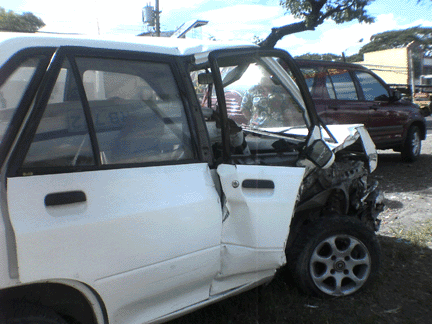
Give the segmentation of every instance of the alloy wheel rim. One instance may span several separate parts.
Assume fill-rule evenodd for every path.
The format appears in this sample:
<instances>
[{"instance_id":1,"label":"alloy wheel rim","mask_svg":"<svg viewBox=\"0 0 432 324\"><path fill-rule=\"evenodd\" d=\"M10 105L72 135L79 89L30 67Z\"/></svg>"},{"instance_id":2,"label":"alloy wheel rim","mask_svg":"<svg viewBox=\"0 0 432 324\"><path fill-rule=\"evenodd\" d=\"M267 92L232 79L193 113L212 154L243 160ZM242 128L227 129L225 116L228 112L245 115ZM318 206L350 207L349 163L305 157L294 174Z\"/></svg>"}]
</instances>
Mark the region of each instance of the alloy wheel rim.
<instances>
[{"instance_id":1,"label":"alloy wheel rim","mask_svg":"<svg viewBox=\"0 0 432 324\"><path fill-rule=\"evenodd\" d=\"M414 132L413 136L412 141L413 154L416 156L418 155L420 151L420 147L421 143L419 134L418 132Z\"/></svg>"},{"instance_id":2,"label":"alloy wheel rim","mask_svg":"<svg viewBox=\"0 0 432 324\"><path fill-rule=\"evenodd\" d=\"M355 237L348 235L334 235L322 241L315 249L312 254L310 262L310 274L314 283L319 290L324 293L333 296L340 296L352 294L358 290L366 283L371 271L371 259L369 251L363 243Z\"/></svg>"}]
</instances>

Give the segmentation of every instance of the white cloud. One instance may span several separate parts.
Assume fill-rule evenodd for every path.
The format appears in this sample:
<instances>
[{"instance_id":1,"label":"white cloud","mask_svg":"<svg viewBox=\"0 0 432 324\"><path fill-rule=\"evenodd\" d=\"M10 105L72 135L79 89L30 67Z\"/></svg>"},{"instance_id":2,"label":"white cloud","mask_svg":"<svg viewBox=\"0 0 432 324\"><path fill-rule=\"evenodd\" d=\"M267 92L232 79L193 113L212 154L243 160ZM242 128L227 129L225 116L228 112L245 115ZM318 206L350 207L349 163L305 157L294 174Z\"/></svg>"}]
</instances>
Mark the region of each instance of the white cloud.
<instances>
[{"instance_id":1,"label":"white cloud","mask_svg":"<svg viewBox=\"0 0 432 324\"><path fill-rule=\"evenodd\" d=\"M239 0L234 1L216 0L162 0L160 4L162 30L174 30L184 22L193 19L209 20L209 24L203 28L203 35L213 36L221 40L244 40L251 41L255 35L264 39L270 32L272 27L280 27L297 21L291 15L287 15L277 0L268 0L265 5L260 5L261 1ZM62 32L96 33L98 29L102 33L120 33L137 34L147 29L142 22L142 8L148 3L154 4L154 0L124 0L119 4L111 4L101 0L76 0L72 2L55 2L51 0L4 0L6 9L29 11L42 18L46 24L46 30ZM423 26L432 27L432 21L421 20L419 15L416 21L409 23L406 15L401 15L389 6L379 7L381 12L396 12L387 14L376 15L376 21L372 24L361 24L354 22L337 25L331 21L326 22L314 31L302 32L287 36L277 43L277 47L287 49L294 55L299 55L305 53L331 53L340 54L343 50L349 55L357 52L359 48L367 43L372 35L378 33L394 29L403 29L419 25ZM357 43L361 38L365 40L361 43ZM421 8L412 7L417 10Z\"/></svg>"},{"instance_id":2,"label":"white cloud","mask_svg":"<svg viewBox=\"0 0 432 324\"><path fill-rule=\"evenodd\" d=\"M376 16L376 21L371 24L358 23L352 22L339 25L331 21L326 22L314 31L303 32L288 36L278 42L277 47L287 49L293 55L299 55L307 53L320 53L318 54L332 53L340 55L344 51L348 56L357 53L360 48L369 42L371 36L374 34L397 28L398 24L392 13Z\"/></svg>"},{"instance_id":3,"label":"white cloud","mask_svg":"<svg viewBox=\"0 0 432 324\"><path fill-rule=\"evenodd\" d=\"M286 24L288 16L284 16L283 10L280 6L248 5L236 5L200 13L199 19L209 20L209 23L204 30L208 34L222 40L252 40L254 36L263 37L267 36L270 32L271 28L279 24Z\"/></svg>"}]
</instances>

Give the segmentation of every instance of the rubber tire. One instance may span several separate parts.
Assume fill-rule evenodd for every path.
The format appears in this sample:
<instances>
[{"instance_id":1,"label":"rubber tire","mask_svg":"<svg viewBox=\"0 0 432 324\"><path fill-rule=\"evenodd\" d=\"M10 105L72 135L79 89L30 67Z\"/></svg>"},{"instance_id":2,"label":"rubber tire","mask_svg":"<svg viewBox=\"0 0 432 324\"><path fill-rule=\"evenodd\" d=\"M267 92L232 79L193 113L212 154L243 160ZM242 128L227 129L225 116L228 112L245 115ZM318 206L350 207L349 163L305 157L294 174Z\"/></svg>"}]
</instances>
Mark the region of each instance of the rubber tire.
<instances>
[{"instance_id":1,"label":"rubber tire","mask_svg":"<svg viewBox=\"0 0 432 324\"><path fill-rule=\"evenodd\" d=\"M406 162L415 162L420 155L421 149L421 134L420 130L418 126L411 126L408 131L406 137L405 142L401 150L402 160ZM418 145L417 146L415 142L418 141Z\"/></svg>"},{"instance_id":2,"label":"rubber tire","mask_svg":"<svg viewBox=\"0 0 432 324\"><path fill-rule=\"evenodd\" d=\"M308 227L303 229L295 242L293 247L296 258L293 262L291 269L295 280L302 291L307 294L322 298L331 298L349 295L362 290L373 282L378 274L380 268L381 258L381 250L379 242L374 232L369 229L364 223L352 217L344 216L332 216L330 217L324 217L314 224L309 223ZM367 250L370 258L370 271L363 283L360 287L356 287L354 291L341 294L337 293L332 294L324 291L317 286L312 277L310 264L314 251L320 243L336 235L348 235L362 243Z\"/></svg>"},{"instance_id":3,"label":"rubber tire","mask_svg":"<svg viewBox=\"0 0 432 324\"><path fill-rule=\"evenodd\" d=\"M2 316L0 314L0 324L10 324L67 324L68 322L55 312L48 308L41 306L34 305L29 303L21 303L19 304L11 305L8 308L7 313Z\"/></svg>"}]
</instances>

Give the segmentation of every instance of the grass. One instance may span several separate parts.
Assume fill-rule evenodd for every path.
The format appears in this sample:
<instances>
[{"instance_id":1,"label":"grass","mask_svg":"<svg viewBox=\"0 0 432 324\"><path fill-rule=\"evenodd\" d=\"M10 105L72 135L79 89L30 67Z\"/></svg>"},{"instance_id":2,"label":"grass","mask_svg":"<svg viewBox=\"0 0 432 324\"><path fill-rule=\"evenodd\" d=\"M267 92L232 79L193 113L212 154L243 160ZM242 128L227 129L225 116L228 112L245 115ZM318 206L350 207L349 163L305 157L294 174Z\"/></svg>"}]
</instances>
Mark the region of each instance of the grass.
<instances>
[{"instance_id":1,"label":"grass","mask_svg":"<svg viewBox=\"0 0 432 324\"><path fill-rule=\"evenodd\" d=\"M413 244L421 248L430 247L432 248L432 220L427 220L427 221L412 228L408 229L401 227L392 230L395 237L408 243Z\"/></svg>"}]
</instances>

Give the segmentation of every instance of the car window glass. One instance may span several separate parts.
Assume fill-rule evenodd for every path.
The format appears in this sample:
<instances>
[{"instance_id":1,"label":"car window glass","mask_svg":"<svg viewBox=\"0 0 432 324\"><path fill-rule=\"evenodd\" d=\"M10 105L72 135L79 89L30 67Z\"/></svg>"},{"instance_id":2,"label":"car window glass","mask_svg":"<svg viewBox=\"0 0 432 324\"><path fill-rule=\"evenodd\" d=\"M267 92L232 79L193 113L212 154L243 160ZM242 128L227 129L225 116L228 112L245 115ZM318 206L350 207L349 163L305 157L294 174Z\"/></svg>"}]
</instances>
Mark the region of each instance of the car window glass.
<instances>
[{"instance_id":1,"label":"car window glass","mask_svg":"<svg viewBox=\"0 0 432 324\"><path fill-rule=\"evenodd\" d=\"M313 67L309 68L300 68L304 76L310 92L313 99L335 99L335 95L332 83L325 69L321 67Z\"/></svg>"},{"instance_id":2,"label":"car window glass","mask_svg":"<svg viewBox=\"0 0 432 324\"><path fill-rule=\"evenodd\" d=\"M366 72L360 71L356 71L355 73L361 85L365 99L369 101L384 100L388 100L389 96L388 92L380 82L372 75Z\"/></svg>"},{"instance_id":3,"label":"car window glass","mask_svg":"<svg viewBox=\"0 0 432 324\"><path fill-rule=\"evenodd\" d=\"M168 161L189 159L193 158L191 138L183 104L173 75L168 64L159 63L87 58L80 57L76 59L77 64L83 77L84 86L95 128L101 156L103 164L113 164L134 163Z\"/></svg>"},{"instance_id":4,"label":"car window glass","mask_svg":"<svg viewBox=\"0 0 432 324\"><path fill-rule=\"evenodd\" d=\"M80 100L65 100L65 85L69 84L72 88L76 89L76 82L72 74L69 63L65 63L61 69L45 110L23 164L23 168L46 167L57 167L74 166L93 165L95 163L91 146L90 138L84 114L83 106Z\"/></svg>"},{"instance_id":5,"label":"car window glass","mask_svg":"<svg viewBox=\"0 0 432 324\"><path fill-rule=\"evenodd\" d=\"M330 99L336 99L336 96L335 91L333 87L332 82L329 76L327 74L326 77L326 81L325 79L327 92L328 94Z\"/></svg>"},{"instance_id":6,"label":"car window glass","mask_svg":"<svg viewBox=\"0 0 432 324\"><path fill-rule=\"evenodd\" d=\"M21 100L23 95L29 84L36 70L36 68L42 57L34 57L26 60L15 69L15 70L0 87L0 143Z\"/></svg>"},{"instance_id":7,"label":"car window glass","mask_svg":"<svg viewBox=\"0 0 432 324\"><path fill-rule=\"evenodd\" d=\"M228 114L237 124L244 124L253 127L278 127L301 126L305 126L305 120L303 114L303 110L300 106L300 104L291 92L284 88L275 75L270 74L265 66L260 62L249 64L246 69L238 66L224 67L221 73L224 77L224 80L237 73L235 70L242 70L242 75L224 88Z\"/></svg>"},{"instance_id":8,"label":"car window glass","mask_svg":"<svg viewBox=\"0 0 432 324\"><path fill-rule=\"evenodd\" d=\"M343 69L327 69L336 94L336 98L339 100L358 100L356 89L352 79L348 71Z\"/></svg>"}]
</instances>

